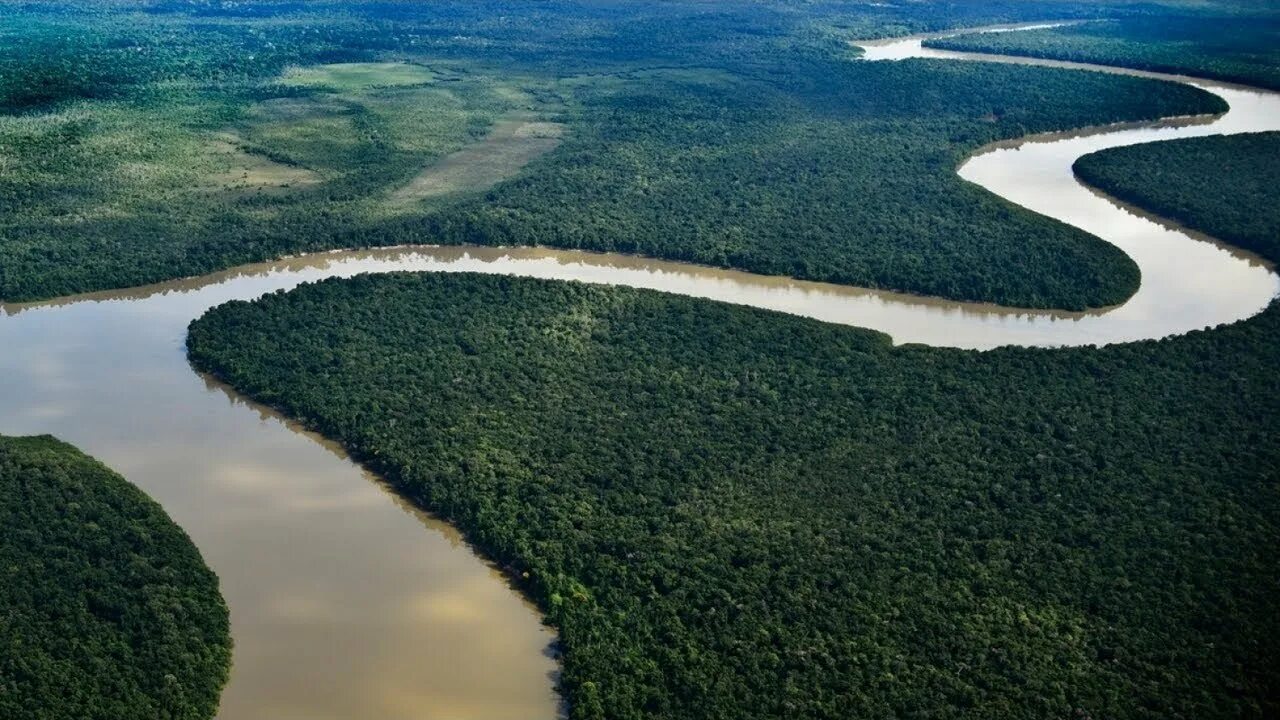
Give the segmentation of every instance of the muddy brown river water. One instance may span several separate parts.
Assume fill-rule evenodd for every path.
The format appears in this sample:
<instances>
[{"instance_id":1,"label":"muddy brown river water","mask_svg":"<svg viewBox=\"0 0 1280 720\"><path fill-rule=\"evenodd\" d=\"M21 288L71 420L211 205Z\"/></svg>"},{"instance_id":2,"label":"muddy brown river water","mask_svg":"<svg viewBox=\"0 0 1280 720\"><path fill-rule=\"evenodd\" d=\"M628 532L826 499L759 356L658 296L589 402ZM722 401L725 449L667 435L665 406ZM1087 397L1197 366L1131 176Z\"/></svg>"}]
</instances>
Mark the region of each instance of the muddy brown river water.
<instances>
[{"instance_id":1,"label":"muddy brown river water","mask_svg":"<svg viewBox=\"0 0 1280 720\"><path fill-rule=\"evenodd\" d=\"M405 505L336 449L191 371L183 350L186 324L212 306L327 277L398 270L502 273L637 286L761 307L884 331L896 340L975 349L1006 345L1081 345L1159 337L1249 317L1264 308L1280 287L1273 272L1257 259L1132 213L1081 187L1070 173L1077 156L1106 147L1197 135L1280 129L1280 95L1200 80L1133 73L1193 83L1226 98L1232 109L1224 117L1092 130L1010 143L974 157L960 169L962 176L1035 211L1078 226L1118 245L1137 260L1143 274L1142 289L1122 307L1084 314L1022 311L760 276L622 256L532 249L410 248L331 253L263 264L151 287L6 308L0 319L0 434L54 433L102 460L156 498L193 539L218 574L233 617L234 667L219 714L222 720L552 718L564 711L554 690L553 634L527 604L448 527ZM924 56L972 60L986 57L926 50L910 38L869 46L868 57L884 59Z\"/></svg>"}]
</instances>

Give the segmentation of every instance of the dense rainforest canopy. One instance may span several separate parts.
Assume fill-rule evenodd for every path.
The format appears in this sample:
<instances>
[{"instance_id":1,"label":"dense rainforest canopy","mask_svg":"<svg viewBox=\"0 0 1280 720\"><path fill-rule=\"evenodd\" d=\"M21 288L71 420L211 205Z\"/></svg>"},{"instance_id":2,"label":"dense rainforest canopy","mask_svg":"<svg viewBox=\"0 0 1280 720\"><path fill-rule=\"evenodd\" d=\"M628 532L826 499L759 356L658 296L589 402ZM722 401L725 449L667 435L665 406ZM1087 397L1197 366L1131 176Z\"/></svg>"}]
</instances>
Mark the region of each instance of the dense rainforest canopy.
<instances>
[{"instance_id":1,"label":"dense rainforest canopy","mask_svg":"<svg viewBox=\"0 0 1280 720\"><path fill-rule=\"evenodd\" d=\"M636 290L473 275L391 275L325 282L213 310L190 328L192 362L345 444L410 498L453 522L524 585L562 633L565 690L576 718L753 718L950 717L1265 718L1280 712L1280 564L1280 501L1274 475L1280 460L1279 306L1240 325L1161 341L1098 349L962 351L891 346L883 335L760 311Z\"/></svg>"},{"instance_id":2,"label":"dense rainforest canopy","mask_svg":"<svg viewBox=\"0 0 1280 720\"><path fill-rule=\"evenodd\" d=\"M229 617L214 574L206 567L194 545L155 502L115 473L68 445L46 436L26 438L0 437L0 633L0 717L16 720L205 720L214 716L230 664Z\"/></svg>"},{"instance_id":3,"label":"dense rainforest canopy","mask_svg":"<svg viewBox=\"0 0 1280 720\"><path fill-rule=\"evenodd\" d=\"M883 335L754 310L630 289L481 276L400 275L327 282L214 310L191 326L191 361L345 444L413 501L454 522L537 602L562 634L564 689L574 718L1266 718L1280 715L1280 502L1274 469L1280 466L1280 305L1235 326L1121 347L977 352L892 346ZM1038 131L1224 110L1221 100L1181 84L1002 65L860 62L850 39L1051 17L1108 21L1027 35L1037 49L1002 49L1272 82L1276 11L1246 3L972 2L617 3L522 0L418 2L107 0L46 4L0 1L0 300L28 299L154 281L307 250L410 242L547 245L612 250L1012 305L1078 308L1122 301L1138 286L1136 267L1112 245L1004 202L956 178L955 165L982 144ZM228 663L226 611L196 551L155 505L110 471L50 438L0 441L0 661L0 717L211 717ZM1252 139L1101 154L1080 164L1101 186L1275 259L1276 193ZM1201 196L1153 171L1151 163L1188 163L1186 178L1213 176L1215 192ZM1267 216L1253 221L1223 211L1228 197ZM1212 42L1216 21L1228 23L1235 45ZM460 158L486 161L486 174L459 173Z\"/></svg>"},{"instance_id":4,"label":"dense rainforest canopy","mask_svg":"<svg viewBox=\"0 0 1280 720\"><path fill-rule=\"evenodd\" d=\"M1136 289L1138 271L1122 253L1084 233L1016 208L959 180L953 170L966 154L985 142L1041 130L1223 110L1219 100L1192 88L1133 79L922 61L888 64L858 63L849 39L969 24L1054 17L1145 16L1168 9L1101 3L970 2L937 4L761 3L629 3L488 1L431 3L238 3L184 2L36 4L5 2L0 30L0 299L14 301L150 282L313 249L411 242L551 245L632 252L759 271L1023 306L1078 308L1116 303ZM458 152L481 148L504 171L482 182L462 183L449 174L423 178ZM503 145L493 138L512 121L536 128ZM517 141L542 129L564 140L532 146Z\"/></svg>"},{"instance_id":5,"label":"dense rainforest canopy","mask_svg":"<svg viewBox=\"0 0 1280 720\"><path fill-rule=\"evenodd\" d=\"M791 276L1022 306L1075 308L1121 302L1137 287L1137 270L1123 254L1076 230L1031 215L961 180L954 171L971 149L995 139L1119 118L1176 114L1175 105L1209 111L1213 103L1173 95L1167 84L1113 83L1109 77L1008 66L929 62L851 63L814 63L803 88L779 89L739 80L710 77L653 78L642 86L581 93L582 115L564 145L530 174L493 189L485 197L414 221L416 240L558 246L620 251Z\"/></svg>"},{"instance_id":6,"label":"dense rainforest canopy","mask_svg":"<svg viewBox=\"0 0 1280 720\"><path fill-rule=\"evenodd\" d=\"M1110 149L1080 157L1074 167L1076 174L1085 182L1117 198L1235 245L1258 253L1267 258L1280 258L1280 213L1274 212L1280 180L1280 133L1257 133L1193 138Z\"/></svg>"},{"instance_id":7,"label":"dense rainforest canopy","mask_svg":"<svg viewBox=\"0 0 1280 720\"><path fill-rule=\"evenodd\" d=\"M575 717L955 717L1266 718L1280 713L1280 563L1280 502L1273 470L1280 465L1279 305L1240 324L1160 341L1070 350L1003 349L982 353L889 345L884 336L765 312L627 289L464 275L368 277L323 283L214 310L191 326L192 361L342 442L411 498L456 522L482 550L502 563L559 626L565 651L563 684ZM1254 230L1213 198L1232 198L1274 227L1280 214L1261 136L1148 145L1093 155L1083 165L1139 168L1114 175L1134 197L1186 200L1199 177L1214 178L1184 221L1215 236L1247 239ZM1174 174L1140 171L1151 163L1181 166ZM1251 246L1274 262L1275 242Z\"/></svg>"}]
</instances>

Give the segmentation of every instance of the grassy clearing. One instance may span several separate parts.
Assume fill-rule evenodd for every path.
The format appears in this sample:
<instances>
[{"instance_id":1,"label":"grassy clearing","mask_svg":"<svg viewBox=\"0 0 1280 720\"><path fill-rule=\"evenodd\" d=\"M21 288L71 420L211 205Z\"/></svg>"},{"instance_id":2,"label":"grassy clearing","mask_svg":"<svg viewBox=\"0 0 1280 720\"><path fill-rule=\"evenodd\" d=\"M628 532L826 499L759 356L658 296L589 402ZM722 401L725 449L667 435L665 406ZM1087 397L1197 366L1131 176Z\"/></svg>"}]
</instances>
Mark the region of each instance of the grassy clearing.
<instances>
[{"instance_id":1,"label":"grassy clearing","mask_svg":"<svg viewBox=\"0 0 1280 720\"><path fill-rule=\"evenodd\" d=\"M303 67L289 67L282 76L281 83L288 86L328 89L338 92L348 92L372 89L426 84L435 80L435 74L426 68L418 65L394 62L375 63L342 63Z\"/></svg>"},{"instance_id":2,"label":"grassy clearing","mask_svg":"<svg viewBox=\"0 0 1280 720\"><path fill-rule=\"evenodd\" d=\"M336 103L314 105L309 113L299 110L297 114L279 119L263 119L238 124L237 128L245 140L265 153L281 159L287 163L326 173L332 176L340 176L359 164L365 143L352 106Z\"/></svg>"},{"instance_id":3,"label":"grassy clearing","mask_svg":"<svg viewBox=\"0 0 1280 720\"><path fill-rule=\"evenodd\" d=\"M293 188L312 186L320 182L320 175L310 170L274 161L262 155L245 151L243 140L232 134L217 135L210 143L210 150L218 162L222 163L227 169L208 175L209 187L221 190L237 192L281 192Z\"/></svg>"},{"instance_id":4,"label":"grassy clearing","mask_svg":"<svg viewBox=\"0 0 1280 720\"><path fill-rule=\"evenodd\" d=\"M377 117L382 127L396 147L406 152L415 153L426 159L438 158L482 136L494 120L496 107L489 98L478 98L469 87L448 88L432 86L387 90L361 98L361 106Z\"/></svg>"},{"instance_id":5,"label":"grassy clearing","mask_svg":"<svg viewBox=\"0 0 1280 720\"><path fill-rule=\"evenodd\" d=\"M479 192L517 174L531 162L559 145L566 129L564 125L559 123L509 117L494 124L492 131L481 140L443 158L427 168L409 183L391 194L388 205L395 209L409 209L424 200L471 192Z\"/></svg>"}]
</instances>

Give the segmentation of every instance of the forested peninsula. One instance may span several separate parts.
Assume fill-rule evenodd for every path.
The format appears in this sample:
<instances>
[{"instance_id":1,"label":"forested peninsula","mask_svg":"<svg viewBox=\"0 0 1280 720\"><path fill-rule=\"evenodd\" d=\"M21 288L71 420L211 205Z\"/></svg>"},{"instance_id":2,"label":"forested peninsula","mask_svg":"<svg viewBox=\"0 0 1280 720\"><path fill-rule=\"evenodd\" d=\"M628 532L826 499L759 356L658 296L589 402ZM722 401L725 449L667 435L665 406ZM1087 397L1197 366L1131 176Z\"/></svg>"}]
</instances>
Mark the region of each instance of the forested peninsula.
<instances>
[{"instance_id":1,"label":"forested peninsula","mask_svg":"<svg viewBox=\"0 0 1280 720\"><path fill-rule=\"evenodd\" d=\"M1113 19L1075 23L1057 27L1008 33L965 34L925 41L926 46L954 50L1037 57L1058 60L1082 62L1194 76L1280 90L1280 18L1270 15L1225 16L1213 9L1187 7L1181 11L1152 17Z\"/></svg>"},{"instance_id":2,"label":"forested peninsula","mask_svg":"<svg viewBox=\"0 0 1280 720\"><path fill-rule=\"evenodd\" d=\"M1256 133L1239 135L1192 138L1116 148L1086 155L1077 160L1073 169L1082 181L1116 198L1270 259L1280 258L1280 213L1274 210L1280 185L1280 133Z\"/></svg>"},{"instance_id":3,"label":"forested peninsula","mask_svg":"<svg viewBox=\"0 0 1280 720\"><path fill-rule=\"evenodd\" d=\"M344 443L412 500L455 522L483 552L500 562L561 630L564 686L575 718L669 716L840 718L928 714L935 717L1267 718L1280 713L1280 564L1280 496L1275 481L1280 420L1280 304L1242 323L1167 339L1100 348L973 352L889 344L882 335L777 314L636 290L469 275L399 275L327 281L251 303L230 303L193 323L188 341L192 362ZM1280 218L1274 183L1258 182L1263 135L1142 145L1085 159L1174 164L1203 197L1186 221L1217 237L1249 237L1218 197L1229 197L1273 226ZM1182 196L1175 176L1137 171L1118 176L1140 197ZM1252 247L1274 262L1275 243Z\"/></svg>"},{"instance_id":4,"label":"forested peninsula","mask_svg":"<svg viewBox=\"0 0 1280 720\"><path fill-rule=\"evenodd\" d=\"M0 436L0 623L0 717L30 720L205 720L214 717L231 662L228 614L216 580L185 533L145 494L106 467L68 445L48 436L21 438Z\"/></svg>"},{"instance_id":5,"label":"forested peninsula","mask_svg":"<svg viewBox=\"0 0 1280 720\"><path fill-rule=\"evenodd\" d=\"M188 342L193 363L343 443L408 497L451 521L535 598L562 635L565 690L576 717L831 718L929 715L933 717L1265 718L1280 710L1277 544L1280 540L1280 502L1274 480L1280 449L1272 430L1280 420L1278 307L1239 325L1156 342L1078 350L1002 349L985 353L893 346L878 334L750 309L627 289L487 276L427 274L358 277L218 307L192 325Z\"/></svg>"}]
</instances>

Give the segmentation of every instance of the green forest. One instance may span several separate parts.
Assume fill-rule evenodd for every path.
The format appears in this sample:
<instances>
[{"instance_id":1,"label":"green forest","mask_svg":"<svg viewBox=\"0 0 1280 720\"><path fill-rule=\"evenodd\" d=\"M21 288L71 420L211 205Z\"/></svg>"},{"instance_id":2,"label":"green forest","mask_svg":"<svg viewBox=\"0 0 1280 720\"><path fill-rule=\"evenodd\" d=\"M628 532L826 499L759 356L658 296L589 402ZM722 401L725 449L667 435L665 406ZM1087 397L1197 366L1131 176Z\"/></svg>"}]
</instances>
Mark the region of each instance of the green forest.
<instances>
[{"instance_id":1,"label":"green forest","mask_svg":"<svg viewBox=\"0 0 1280 720\"><path fill-rule=\"evenodd\" d=\"M1010 66L922 62L861 63L815 63L803 88L779 89L741 80L655 77L641 85L580 94L585 107L571 137L533 173L497 187L483 198L430 216L415 240L552 246L619 251L781 275L1019 306L1077 308L1119 303L1137 289L1137 270L1124 254L1077 230L1036 217L961 180L954 170L974 148L998 139L1110 120L1222 109L1213 102L1175 93L1173 86Z\"/></svg>"},{"instance_id":2,"label":"green forest","mask_svg":"<svg viewBox=\"0 0 1280 720\"><path fill-rule=\"evenodd\" d=\"M359 277L218 307L192 325L188 341L192 363L344 444L414 501L456 524L535 598L562 635L565 689L576 719L662 717L745 718L955 717L1264 718L1280 712L1280 564L1280 497L1277 493L1280 306L1240 325L1161 341L1096 349L963 351L892 346L883 335L761 311L635 290L488 276L427 274Z\"/></svg>"},{"instance_id":3,"label":"green forest","mask_svg":"<svg viewBox=\"0 0 1280 720\"><path fill-rule=\"evenodd\" d=\"M46 436L23 438L0 437L0 662L0 718L31 720L205 720L214 716L230 664L229 614L219 592L216 576L206 567L194 545L154 501L112 471L63 442Z\"/></svg>"},{"instance_id":4,"label":"green forest","mask_svg":"<svg viewBox=\"0 0 1280 720\"><path fill-rule=\"evenodd\" d=\"M1280 501L1273 472L1278 463L1280 305L1238 325L1162 340L1096 349L961 351L892 345L881 335L766 312L627 289L468 275L398 275L325 282L215 309L192 325L188 342L193 363L345 444L410 498L457 524L539 602L560 631L565 653L563 683L576 717L960 717L1265 718L1280 711L1279 575ZM1277 221L1274 188L1234 171L1218 181L1225 195ZM1212 167L1248 167L1256 153L1246 142L1217 145ZM1202 215L1203 230L1225 237L1233 219Z\"/></svg>"},{"instance_id":5,"label":"green forest","mask_svg":"<svg viewBox=\"0 0 1280 720\"><path fill-rule=\"evenodd\" d=\"M1208 720L1280 718L1280 342L1280 300L1251 320L1162 340L1103 347L969 351L892 344L886 335L761 310L620 287L430 272L335 279L215 308L191 324L185 344L192 366L338 442L411 502L452 523L535 604L558 633L559 686L573 720L844 718ZM408 244L539 246L608 251L1009 306L1079 310L1124 302L1142 279L1130 257L1097 237L1011 204L957 177L957 166L984 145L1039 132L1225 111L1221 98L1187 85L1099 73L941 60L863 62L853 40L1003 23L1081 20L1064 28L931 40L931 45L1181 72L1280 89L1280 8L1238 0L987 0L901 1L327 0L0 0L0 302L25 301L156 282L309 251ZM0 719L211 719L231 661L228 610L192 541L138 488L77 449L44 435L0 440ZM1279 133L1124 147L1081 158L1075 172L1103 192L1280 262Z\"/></svg>"},{"instance_id":6,"label":"green forest","mask_svg":"<svg viewBox=\"0 0 1280 720\"><path fill-rule=\"evenodd\" d=\"M984 143L1030 132L1224 110L1221 100L1187 86L1012 67L919 62L861 63L847 41L861 37L1043 16L1043 4L984 2L913 6L667 3L655 14L636 4L554 2L398 3L73 3L51 7L6 1L0 28L0 300L19 301L152 282L295 253L331 248L411 243L533 244L629 252L763 272L1018 306L1078 309L1119 303L1137 288L1137 270L1124 254L1084 233L1024 211L960 181L953 171L966 155ZM405 188L452 154L485 144L503 123L514 119L562 128L563 143L530 164L514 163L496 185L459 188L405 203ZM1119 4L1051 3L1055 17L1144 16L1152 10Z\"/></svg>"},{"instance_id":7,"label":"green forest","mask_svg":"<svg viewBox=\"0 0 1280 720\"><path fill-rule=\"evenodd\" d=\"M1277 492L1280 304L1243 323L1168 339L1099 348L975 352L893 345L882 335L761 311L628 289L469 275L391 275L325 282L215 309L191 325L188 343L192 363L343 443L412 500L452 521L539 603L561 635L565 691L575 719L652 717L1265 718L1280 714L1280 563L1280 496ZM1170 165L1179 164L1188 189L1210 171L1221 194L1275 225L1280 209L1257 136L1149 145L1100 153L1081 164L1139 169L1114 175L1142 197L1181 197ZM1240 221L1213 197L1196 203L1194 226L1218 237L1244 238ZM1274 241L1250 246L1274 262ZM1143 172L1148 161L1169 170Z\"/></svg>"},{"instance_id":8,"label":"green forest","mask_svg":"<svg viewBox=\"0 0 1280 720\"><path fill-rule=\"evenodd\" d=\"M1280 180L1280 132L1194 138L1116 148L1083 156L1073 165L1078 178L1114 197L1268 258L1280 259L1280 213L1274 212Z\"/></svg>"},{"instance_id":9,"label":"green forest","mask_svg":"<svg viewBox=\"0 0 1280 720\"><path fill-rule=\"evenodd\" d=\"M1179 73L1280 90L1280 16L1225 17L1218 15L1206 17L1201 7L1187 11L1154 17L1116 19L1014 33L972 34L927 41L925 45L945 49L1030 56L1109 65L1170 73Z\"/></svg>"}]
</instances>

